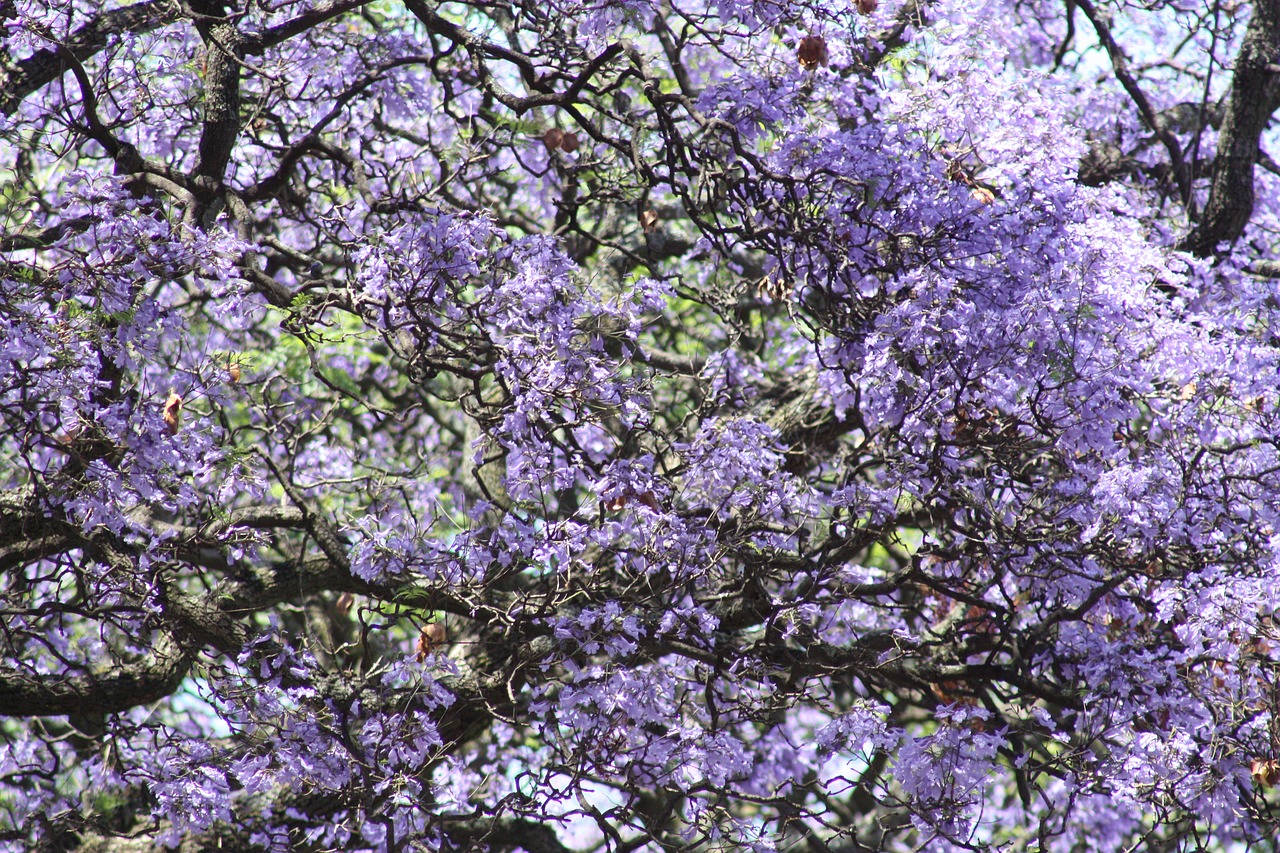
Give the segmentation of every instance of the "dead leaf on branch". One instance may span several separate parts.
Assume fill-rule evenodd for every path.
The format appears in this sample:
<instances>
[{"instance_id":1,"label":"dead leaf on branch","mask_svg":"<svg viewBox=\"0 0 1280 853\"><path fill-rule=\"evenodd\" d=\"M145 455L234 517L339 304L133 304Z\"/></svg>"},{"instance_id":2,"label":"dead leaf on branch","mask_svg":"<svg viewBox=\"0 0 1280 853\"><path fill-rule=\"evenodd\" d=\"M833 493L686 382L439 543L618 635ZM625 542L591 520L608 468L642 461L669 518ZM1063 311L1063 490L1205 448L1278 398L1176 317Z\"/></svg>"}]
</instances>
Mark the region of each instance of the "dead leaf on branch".
<instances>
[{"instance_id":1,"label":"dead leaf on branch","mask_svg":"<svg viewBox=\"0 0 1280 853\"><path fill-rule=\"evenodd\" d=\"M605 500L605 508L611 512L618 512L622 510L633 501L643 505L656 512L663 512L662 506L652 492L627 491Z\"/></svg>"},{"instance_id":2,"label":"dead leaf on branch","mask_svg":"<svg viewBox=\"0 0 1280 853\"><path fill-rule=\"evenodd\" d=\"M1250 764L1251 775L1255 783L1266 788L1275 787L1280 781L1280 760L1274 759L1254 759Z\"/></svg>"}]
</instances>

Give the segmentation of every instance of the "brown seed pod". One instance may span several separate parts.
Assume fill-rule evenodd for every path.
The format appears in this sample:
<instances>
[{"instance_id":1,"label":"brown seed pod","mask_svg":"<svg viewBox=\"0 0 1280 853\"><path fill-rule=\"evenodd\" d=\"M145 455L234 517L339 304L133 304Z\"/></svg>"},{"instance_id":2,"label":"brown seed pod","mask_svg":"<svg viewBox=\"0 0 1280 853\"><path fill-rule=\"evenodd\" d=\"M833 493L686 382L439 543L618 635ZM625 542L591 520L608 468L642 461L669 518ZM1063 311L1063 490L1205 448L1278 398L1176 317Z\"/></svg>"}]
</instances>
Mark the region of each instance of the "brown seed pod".
<instances>
[{"instance_id":1,"label":"brown seed pod","mask_svg":"<svg viewBox=\"0 0 1280 853\"><path fill-rule=\"evenodd\" d=\"M798 59L801 66L807 69L813 69L819 66L827 66L829 62L829 53L826 41L822 36L808 35L801 40L798 51Z\"/></svg>"},{"instance_id":2,"label":"brown seed pod","mask_svg":"<svg viewBox=\"0 0 1280 853\"><path fill-rule=\"evenodd\" d=\"M639 221L645 234L652 233L657 230L659 219L657 212L652 209L647 209L639 215Z\"/></svg>"},{"instance_id":3,"label":"brown seed pod","mask_svg":"<svg viewBox=\"0 0 1280 853\"><path fill-rule=\"evenodd\" d=\"M175 392L170 392L162 410L162 417L168 431L172 435L176 435L180 429L183 398Z\"/></svg>"},{"instance_id":4,"label":"brown seed pod","mask_svg":"<svg viewBox=\"0 0 1280 853\"><path fill-rule=\"evenodd\" d=\"M447 640L447 632L443 623L431 622L422 627L416 645L417 658L418 662L423 662L428 655L444 645Z\"/></svg>"},{"instance_id":5,"label":"brown seed pod","mask_svg":"<svg viewBox=\"0 0 1280 853\"><path fill-rule=\"evenodd\" d=\"M855 4L858 12L863 15L869 15L874 13L878 8L878 0L855 0Z\"/></svg>"},{"instance_id":6,"label":"brown seed pod","mask_svg":"<svg viewBox=\"0 0 1280 853\"><path fill-rule=\"evenodd\" d=\"M544 144L549 151L553 151L561 147L565 136L564 132L557 128L551 128L544 133L543 140Z\"/></svg>"},{"instance_id":7,"label":"brown seed pod","mask_svg":"<svg viewBox=\"0 0 1280 853\"><path fill-rule=\"evenodd\" d=\"M564 132L560 145L561 149L568 153L574 152L579 146L579 140L574 132Z\"/></svg>"}]
</instances>

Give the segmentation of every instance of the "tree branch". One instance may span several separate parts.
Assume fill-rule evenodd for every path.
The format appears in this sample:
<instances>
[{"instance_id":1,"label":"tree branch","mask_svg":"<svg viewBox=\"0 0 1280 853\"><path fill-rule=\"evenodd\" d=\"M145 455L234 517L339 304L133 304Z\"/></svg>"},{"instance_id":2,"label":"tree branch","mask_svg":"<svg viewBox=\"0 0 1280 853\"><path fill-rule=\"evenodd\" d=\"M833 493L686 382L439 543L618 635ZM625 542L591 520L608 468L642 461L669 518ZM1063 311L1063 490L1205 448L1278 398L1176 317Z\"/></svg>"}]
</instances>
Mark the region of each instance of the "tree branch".
<instances>
[{"instance_id":1,"label":"tree branch","mask_svg":"<svg viewBox=\"0 0 1280 853\"><path fill-rule=\"evenodd\" d=\"M5 69L0 66L0 114L11 115L25 98L57 79L68 69L67 54L81 63L103 49L112 36L128 32L136 34L152 31L178 20L181 14L181 5L171 0L149 0L135 5L106 11L78 30L57 47L40 50L17 63L15 68L6 75Z\"/></svg>"},{"instance_id":2,"label":"tree branch","mask_svg":"<svg viewBox=\"0 0 1280 853\"><path fill-rule=\"evenodd\" d=\"M1076 4L1091 22L1099 40L1108 53L1118 80L1137 106L1144 121L1155 133L1169 155L1173 176L1179 191L1180 198L1185 202L1191 198L1191 189L1185 169L1181 147L1177 139L1164 123L1130 71L1123 51L1113 37L1108 23L1089 0L1076 0Z\"/></svg>"},{"instance_id":3,"label":"tree branch","mask_svg":"<svg viewBox=\"0 0 1280 853\"><path fill-rule=\"evenodd\" d=\"M306 32L326 21L368 4L372 0L329 0L318 4L313 8L281 24L275 26L256 36L247 38L244 42L243 48L245 55L259 55L267 49Z\"/></svg>"},{"instance_id":4,"label":"tree branch","mask_svg":"<svg viewBox=\"0 0 1280 853\"><path fill-rule=\"evenodd\" d=\"M0 668L0 716L47 716L80 713L114 713L161 699L173 693L185 678L195 657L195 650L183 647L171 633L161 632L154 644L150 656L138 662L117 664L104 673L93 673L48 675L18 663Z\"/></svg>"},{"instance_id":5,"label":"tree branch","mask_svg":"<svg viewBox=\"0 0 1280 853\"><path fill-rule=\"evenodd\" d=\"M1260 138L1272 115L1280 106L1280 76L1270 67L1280 51L1280 0L1257 0L1236 61L1231 93L1227 102L1214 163L1210 192L1201 221L1179 244L1179 248L1202 257L1211 256L1220 244L1233 242L1242 234L1253 212L1254 199L1253 170L1258 158Z\"/></svg>"},{"instance_id":6,"label":"tree branch","mask_svg":"<svg viewBox=\"0 0 1280 853\"><path fill-rule=\"evenodd\" d=\"M224 18L220 0L201 0L192 7L199 13L195 23L205 45L205 66L203 104L203 122L195 175L205 193L212 193L221 185L240 126L240 83L242 38L235 26L229 19Z\"/></svg>"}]
</instances>

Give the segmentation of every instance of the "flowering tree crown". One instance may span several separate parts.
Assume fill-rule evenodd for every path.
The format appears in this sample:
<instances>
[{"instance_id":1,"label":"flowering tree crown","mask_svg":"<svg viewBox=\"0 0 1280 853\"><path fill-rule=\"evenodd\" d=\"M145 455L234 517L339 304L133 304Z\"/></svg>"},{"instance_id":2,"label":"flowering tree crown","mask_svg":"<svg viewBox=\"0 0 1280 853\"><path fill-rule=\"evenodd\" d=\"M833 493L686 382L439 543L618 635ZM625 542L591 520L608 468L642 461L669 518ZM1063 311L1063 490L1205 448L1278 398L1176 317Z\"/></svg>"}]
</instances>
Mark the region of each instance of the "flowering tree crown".
<instances>
[{"instance_id":1,"label":"flowering tree crown","mask_svg":"<svg viewBox=\"0 0 1280 853\"><path fill-rule=\"evenodd\" d=\"M1277 198L1268 124L1280 103L1280 2L1190 3L716 0L527 0L506 4L412 0L2 1L0 93L0 844L16 849L716 851L1243 849L1276 837L1280 772L1280 538Z\"/></svg>"}]
</instances>

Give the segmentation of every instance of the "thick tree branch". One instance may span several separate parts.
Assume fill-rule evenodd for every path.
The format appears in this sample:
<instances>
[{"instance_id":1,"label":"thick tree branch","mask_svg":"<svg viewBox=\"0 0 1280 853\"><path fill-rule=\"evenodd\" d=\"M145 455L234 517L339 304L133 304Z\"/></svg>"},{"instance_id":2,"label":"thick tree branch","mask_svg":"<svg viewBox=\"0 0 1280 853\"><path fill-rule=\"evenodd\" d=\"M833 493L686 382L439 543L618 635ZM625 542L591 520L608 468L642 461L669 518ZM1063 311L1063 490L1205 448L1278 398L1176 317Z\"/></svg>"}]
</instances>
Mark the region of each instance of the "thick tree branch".
<instances>
[{"instance_id":1,"label":"thick tree branch","mask_svg":"<svg viewBox=\"0 0 1280 853\"><path fill-rule=\"evenodd\" d=\"M1280 51L1280 0L1256 0L1236 62L1231 92L1226 105L1215 158L1209 197L1201 220L1181 242L1178 247L1201 257L1211 256L1220 244L1234 242L1243 232L1253 212L1254 198L1253 170L1259 156L1260 138L1280 104L1280 76L1271 67Z\"/></svg>"},{"instance_id":2,"label":"thick tree branch","mask_svg":"<svg viewBox=\"0 0 1280 853\"><path fill-rule=\"evenodd\" d=\"M260 34L245 38L243 50L246 55L257 55L272 47L311 30L320 24L353 10L369 4L372 0L327 0L299 15Z\"/></svg>"},{"instance_id":3,"label":"thick tree branch","mask_svg":"<svg viewBox=\"0 0 1280 853\"><path fill-rule=\"evenodd\" d=\"M1129 69L1127 57L1112 35L1108 21L1093 5L1089 0L1075 0L1077 6L1081 9L1092 24L1099 41L1107 51L1117 78L1137 107L1145 123L1154 131L1169 155L1173 178L1179 190L1180 198L1185 201L1191 198L1191 188L1184 164L1182 150L1177 138L1160 119L1158 113L1139 85L1137 80Z\"/></svg>"},{"instance_id":4,"label":"thick tree branch","mask_svg":"<svg viewBox=\"0 0 1280 853\"><path fill-rule=\"evenodd\" d=\"M154 639L151 655L138 662L119 664L102 673L60 673L53 675L39 672L18 662L0 667L0 716L45 716L81 713L113 713L165 698L173 693L185 678L195 657L195 650L183 646L174 635L163 631Z\"/></svg>"},{"instance_id":5,"label":"thick tree branch","mask_svg":"<svg viewBox=\"0 0 1280 853\"><path fill-rule=\"evenodd\" d=\"M1248 267L1248 271L1252 274L1263 278L1276 279L1280 279L1280 261L1272 260L1261 260L1253 263Z\"/></svg>"},{"instance_id":6,"label":"thick tree branch","mask_svg":"<svg viewBox=\"0 0 1280 853\"><path fill-rule=\"evenodd\" d=\"M104 49L112 36L128 33L140 34L160 28L178 20L181 15L181 5L173 0L150 0L129 6L104 12L79 29L59 46L38 51L9 69L0 68L0 114L11 115L25 98L57 79L68 69L67 55L82 62Z\"/></svg>"},{"instance_id":7,"label":"thick tree branch","mask_svg":"<svg viewBox=\"0 0 1280 853\"><path fill-rule=\"evenodd\" d=\"M198 13L195 24L204 42L205 64L203 102L203 123L195 176L206 194L213 194L221 184L240 128L240 81L243 40L232 19L225 17L226 13L221 0L198 0L192 7Z\"/></svg>"}]
</instances>

